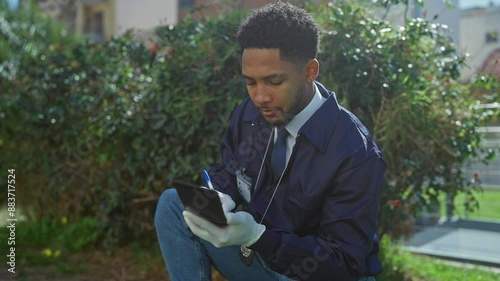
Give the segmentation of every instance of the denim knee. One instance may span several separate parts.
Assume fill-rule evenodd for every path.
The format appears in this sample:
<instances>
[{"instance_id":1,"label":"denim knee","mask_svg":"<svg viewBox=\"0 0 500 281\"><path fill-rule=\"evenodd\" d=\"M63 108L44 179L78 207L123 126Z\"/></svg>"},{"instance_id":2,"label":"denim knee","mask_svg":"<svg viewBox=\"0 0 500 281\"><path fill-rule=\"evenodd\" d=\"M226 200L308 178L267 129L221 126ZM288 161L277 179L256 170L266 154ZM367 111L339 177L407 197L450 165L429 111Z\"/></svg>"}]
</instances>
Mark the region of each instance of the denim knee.
<instances>
[{"instance_id":1,"label":"denim knee","mask_svg":"<svg viewBox=\"0 0 500 281\"><path fill-rule=\"evenodd\" d=\"M171 188L164 191L161 195L158 201L154 218L154 222L156 227L160 226L166 222L170 223L174 223L177 219L181 219L183 225L187 226L184 221L182 217L182 212L184 208L182 204L175 188Z\"/></svg>"}]
</instances>

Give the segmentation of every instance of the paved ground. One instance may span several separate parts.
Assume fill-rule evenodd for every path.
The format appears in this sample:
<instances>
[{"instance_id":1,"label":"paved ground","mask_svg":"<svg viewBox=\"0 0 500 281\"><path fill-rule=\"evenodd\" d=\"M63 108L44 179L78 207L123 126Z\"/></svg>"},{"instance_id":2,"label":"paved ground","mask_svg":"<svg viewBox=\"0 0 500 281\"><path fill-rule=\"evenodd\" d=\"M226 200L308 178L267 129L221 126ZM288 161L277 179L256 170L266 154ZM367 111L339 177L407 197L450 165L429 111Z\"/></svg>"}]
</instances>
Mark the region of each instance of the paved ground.
<instances>
[{"instance_id":1,"label":"paved ground","mask_svg":"<svg viewBox=\"0 0 500 281\"><path fill-rule=\"evenodd\" d=\"M500 222L472 220L460 220L450 222L435 226L424 227L417 232L408 242L406 248L412 252L422 254L434 256L457 261L480 264L500 268Z\"/></svg>"}]
</instances>

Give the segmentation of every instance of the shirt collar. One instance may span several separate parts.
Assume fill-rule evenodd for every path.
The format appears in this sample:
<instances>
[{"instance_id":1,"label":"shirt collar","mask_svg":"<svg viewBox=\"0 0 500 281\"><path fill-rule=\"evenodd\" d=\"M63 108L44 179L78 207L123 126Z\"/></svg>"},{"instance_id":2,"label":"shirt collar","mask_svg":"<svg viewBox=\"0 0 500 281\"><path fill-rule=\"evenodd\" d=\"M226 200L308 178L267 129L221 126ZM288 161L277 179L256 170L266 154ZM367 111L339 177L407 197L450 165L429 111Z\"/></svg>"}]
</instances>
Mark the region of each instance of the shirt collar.
<instances>
[{"instance_id":1,"label":"shirt collar","mask_svg":"<svg viewBox=\"0 0 500 281\"><path fill-rule=\"evenodd\" d=\"M296 138L300 129L309 119L321 106L327 99L321 94L316 85L313 82L313 88L314 94L312 99L308 105L289 122L285 127L291 136Z\"/></svg>"}]
</instances>

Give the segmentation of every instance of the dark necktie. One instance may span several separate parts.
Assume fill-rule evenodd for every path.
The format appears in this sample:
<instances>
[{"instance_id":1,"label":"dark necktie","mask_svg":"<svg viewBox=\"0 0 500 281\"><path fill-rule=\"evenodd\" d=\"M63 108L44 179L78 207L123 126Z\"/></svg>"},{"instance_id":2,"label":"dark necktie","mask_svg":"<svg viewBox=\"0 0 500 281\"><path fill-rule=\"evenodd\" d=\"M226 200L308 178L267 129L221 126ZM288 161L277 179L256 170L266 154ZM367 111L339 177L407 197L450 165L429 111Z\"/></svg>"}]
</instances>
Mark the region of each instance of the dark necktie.
<instances>
[{"instance_id":1,"label":"dark necktie","mask_svg":"<svg viewBox=\"0 0 500 281\"><path fill-rule=\"evenodd\" d=\"M274 181L277 181L281 175L285 167L286 163L286 158L287 138L289 134L285 127L277 129L278 133L277 140L273 148L271 160L271 163Z\"/></svg>"}]
</instances>

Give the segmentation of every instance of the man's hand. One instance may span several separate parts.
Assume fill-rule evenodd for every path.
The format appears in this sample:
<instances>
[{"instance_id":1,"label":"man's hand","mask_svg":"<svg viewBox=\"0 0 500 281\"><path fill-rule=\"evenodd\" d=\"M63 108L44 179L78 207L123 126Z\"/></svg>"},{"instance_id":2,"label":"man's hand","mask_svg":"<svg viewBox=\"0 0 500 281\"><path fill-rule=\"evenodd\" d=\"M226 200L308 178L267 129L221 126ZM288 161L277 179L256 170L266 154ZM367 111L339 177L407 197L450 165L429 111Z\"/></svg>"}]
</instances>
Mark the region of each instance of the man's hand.
<instances>
[{"instance_id":1,"label":"man's hand","mask_svg":"<svg viewBox=\"0 0 500 281\"><path fill-rule=\"evenodd\" d=\"M226 246L235 245L249 246L255 243L260 237L266 229L264 225L256 223L252 216L248 212L226 213L227 226L219 227L212 223L188 211L184 211L183 214L186 222L193 233L199 237L211 243L218 248Z\"/></svg>"}]
</instances>

